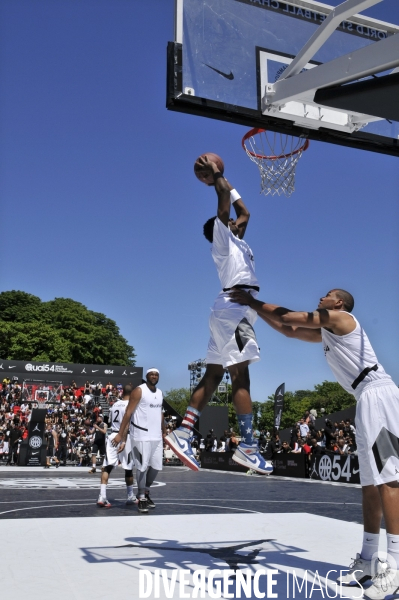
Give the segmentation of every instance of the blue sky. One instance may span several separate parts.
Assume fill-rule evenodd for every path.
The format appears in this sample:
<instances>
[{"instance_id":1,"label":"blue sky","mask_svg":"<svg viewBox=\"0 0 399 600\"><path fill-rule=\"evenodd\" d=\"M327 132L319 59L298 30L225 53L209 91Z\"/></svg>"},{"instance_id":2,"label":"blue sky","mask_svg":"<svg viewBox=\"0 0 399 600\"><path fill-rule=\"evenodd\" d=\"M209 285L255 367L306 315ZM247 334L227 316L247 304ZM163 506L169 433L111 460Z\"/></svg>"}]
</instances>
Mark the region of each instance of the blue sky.
<instances>
[{"instance_id":1,"label":"blue sky","mask_svg":"<svg viewBox=\"0 0 399 600\"><path fill-rule=\"evenodd\" d=\"M216 194L198 182L192 172L195 157L210 150L224 157L227 177L242 195L252 214L246 237L254 252L262 299L302 311L316 308L320 296L335 286L350 290L356 298L355 314L366 329L381 363L399 384L398 343L399 324L398 229L398 158L313 142L297 168L296 193L289 199L260 196L258 172L240 148L243 127L165 110L166 44L173 39L173 0L5 0L0 5L1 82L0 109L0 185L2 222L0 276L1 290L20 289L46 300L68 296L115 320L137 354L137 364L146 369L154 365L161 370L160 388L189 386L188 363L206 355L209 309L220 288L207 241L202 237L202 224L215 213ZM263 360L251 367L253 400L264 401L283 380L288 390L305 389L332 377L320 346L287 340L259 321L256 328ZM365 13L399 25L399 6L396 0L386 0Z\"/></svg>"}]
</instances>

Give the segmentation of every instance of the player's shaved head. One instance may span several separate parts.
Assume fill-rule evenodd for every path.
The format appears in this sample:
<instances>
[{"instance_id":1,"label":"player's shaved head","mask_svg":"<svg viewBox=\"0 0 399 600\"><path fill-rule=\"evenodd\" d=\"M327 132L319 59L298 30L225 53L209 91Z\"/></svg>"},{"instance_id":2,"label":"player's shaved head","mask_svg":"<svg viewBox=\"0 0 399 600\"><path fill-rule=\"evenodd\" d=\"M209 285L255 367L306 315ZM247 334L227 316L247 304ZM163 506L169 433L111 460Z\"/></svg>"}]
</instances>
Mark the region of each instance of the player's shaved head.
<instances>
[{"instance_id":1,"label":"player's shaved head","mask_svg":"<svg viewBox=\"0 0 399 600\"><path fill-rule=\"evenodd\" d=\"M213 243L213 232L216 216L215 216L211 218L204 224L203 229L203 233L206 239L211 243Z\"/></svg>"},{"instance_id":2,"label":"player's shaved head","mask_svg":"<svg viewBox=\"0 0 399 600\"><path fill-rule=\"evenodd\" d=\"M123 395L125 396L130 395L133 389L133 386L130 384L126 384L123 388Z\"/></svg>"},{"instance_id":3,"label":"player's shaved head","mask_svg":"<svg viewBox=\"0 0 399 600\"><path fill-rule=\"evenodd\" d=\"M352 311L354 307L354 299L352 295L348 292L344 290L340 289L334 289L333 292L335 292L336 296L343 301L343 305L345 310L348 312L352 312Z\"/></svg>"}]
</instances>

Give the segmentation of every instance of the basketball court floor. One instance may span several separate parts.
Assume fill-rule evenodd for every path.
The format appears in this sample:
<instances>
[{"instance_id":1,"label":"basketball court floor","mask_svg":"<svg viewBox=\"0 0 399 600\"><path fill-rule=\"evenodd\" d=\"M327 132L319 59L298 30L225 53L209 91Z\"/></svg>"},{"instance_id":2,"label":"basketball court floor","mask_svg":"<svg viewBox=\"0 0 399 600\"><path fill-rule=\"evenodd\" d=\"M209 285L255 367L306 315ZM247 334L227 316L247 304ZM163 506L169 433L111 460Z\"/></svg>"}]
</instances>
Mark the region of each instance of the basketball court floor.
<instances>
[{"instance_id":1,"label":"basketball court floor","mask_svg":"<svg viewBox=\"0 0 399 600\"><path fill-rule=\"evenodd\" d=\"M161 598L224 597L216 592L224 571L231 569L227 597L238 598L234 586L234 570L240 569L255 575L260 569L266 569L258 579L258 587L241 593L242 598L291 598L362 597L361 588L338 588L334 582L341 569L346 569L359 548L362 535L360 486L210 471L192 472L184 467L167 467L160 475L152 493L156 506L149 514L139 514L136 506L126 506L123 473L120 469L111 477L107 495L113 508L103 509L96 507L100 474L90 475L87 468L68 467L48 470L38 468L0 467L0 512L2 539L0 562L3 573L1 588L3 598L16 594L44 600L107 598L118 596ZM215 587L195 595L193 582L187 574L187 587L181 588L179 582L183 569L192 573L200 569L205 571L206 578L213 573ZM153 573L160 572L161 583L157 589ZM173 590L173 574L177 569L177 581Z\"/></svg>"}]
</instances>

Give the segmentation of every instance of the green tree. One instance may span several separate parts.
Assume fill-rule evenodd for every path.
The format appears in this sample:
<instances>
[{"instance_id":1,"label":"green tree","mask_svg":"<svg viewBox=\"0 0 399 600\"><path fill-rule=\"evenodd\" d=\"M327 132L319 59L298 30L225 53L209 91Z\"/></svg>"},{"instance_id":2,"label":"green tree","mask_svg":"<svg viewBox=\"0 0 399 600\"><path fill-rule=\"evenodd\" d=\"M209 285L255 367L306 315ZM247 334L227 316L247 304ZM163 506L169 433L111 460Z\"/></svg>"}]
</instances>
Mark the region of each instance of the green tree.
<instances>
[{"instance_id":1,"label":"green tree","mask_svg":"<svg viewBox=\"0 0 399 600\"><path fill-rule=\"evenodd\" d=\"M324 381L322 384L317 384L313 390L300 390L293 392L288 391L285 393L284 406L280 427L282 429L289 428L301 418L305 412L315 408L320 415L320 409L324 407L326 415L341 410L355 404L355 398L343 389L339 383L335 382ZM261 416L259 420L259 427L271 430L274 426L274 395L270 395L265 403L261 403Z\"/></svg>"},{"instance_id":2,"label":"green tree","mask_svg":"<svg viewBox=\"0 0 399 600\"><path fill-rule=\"evenodd\" d=\"M89 310L82 304L71 299L60 298L47 302L42 302L38 297L19 291L8 291L0 294L0 356L5 359L36 360L97 364L135 365L135 356L134 349L121 334L116 323L103 314Z\"/></svg>"},{"instance_id":3,"label":"green tree","mask_svg":"<svg viewBox=\"0 0 399 600\"><path fill-rule=\"evenodd\" d=\"M191 394L189 388L173 388L165 393L165 400L183 417L189 404Z\"/></svg>"}]
</instances>

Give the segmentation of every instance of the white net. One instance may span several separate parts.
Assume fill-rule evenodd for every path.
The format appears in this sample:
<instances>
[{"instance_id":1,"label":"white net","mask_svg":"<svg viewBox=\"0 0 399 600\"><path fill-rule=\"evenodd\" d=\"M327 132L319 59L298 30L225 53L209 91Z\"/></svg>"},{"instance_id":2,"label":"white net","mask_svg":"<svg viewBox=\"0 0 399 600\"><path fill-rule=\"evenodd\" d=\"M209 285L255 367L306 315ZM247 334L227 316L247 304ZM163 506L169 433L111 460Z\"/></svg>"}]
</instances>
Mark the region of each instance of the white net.
<instances>
[{"instance_id":1,"label":"white net","mask_svg":"<svg viewBox=\"0 0 399 600\"><path fill-rule=\"evenodd\" d=\"M295 172L296 166L304 150L306 150L309 144L308 140L281 133L272 132L261 129L251 129L244 137L242 141L242 145L248 156L257 166L259 170L261 178L261 193L268 195L284 195L288 198L295 190Z\"/></svg>"}]
</instances>

